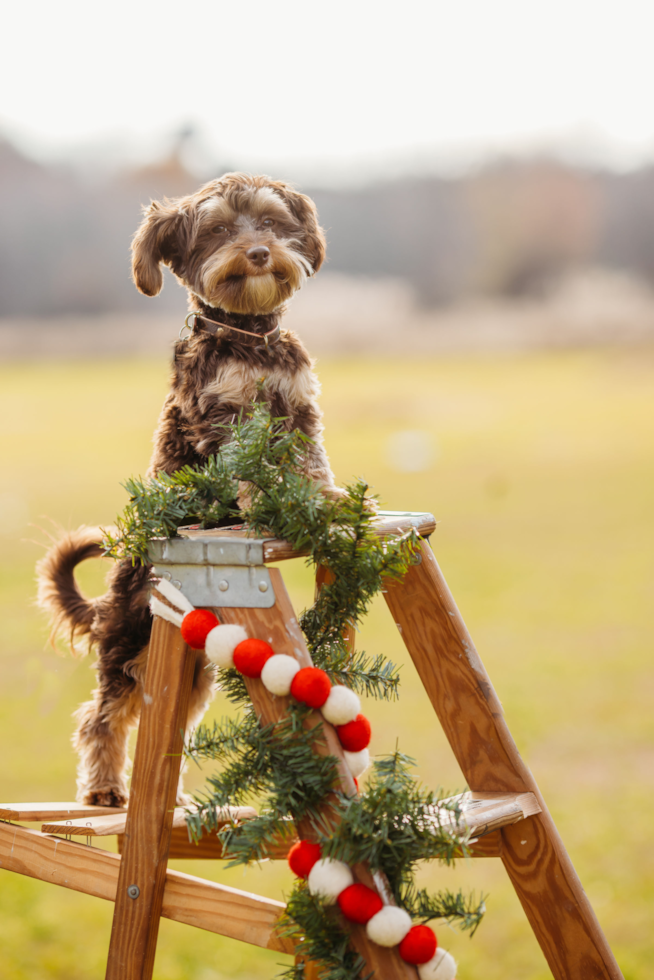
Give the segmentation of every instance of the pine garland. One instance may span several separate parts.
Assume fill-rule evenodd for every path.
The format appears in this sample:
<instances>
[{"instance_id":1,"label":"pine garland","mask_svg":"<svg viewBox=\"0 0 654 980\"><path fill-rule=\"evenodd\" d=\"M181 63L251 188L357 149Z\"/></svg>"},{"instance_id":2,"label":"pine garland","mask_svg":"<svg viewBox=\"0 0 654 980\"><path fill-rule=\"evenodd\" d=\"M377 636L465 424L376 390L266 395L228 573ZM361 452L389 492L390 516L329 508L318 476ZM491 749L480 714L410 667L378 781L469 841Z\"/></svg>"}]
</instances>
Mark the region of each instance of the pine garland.
<instances>
[{"instance_id":1,"label":"pine garland","mask_svg":"<svg viewBox=\"0 0 654 980\"><path fill-rule=\"evenodd\" d=\"M201 467L186 466L170 475L162 473L152 480L130 479L125 485L131 498L113 533L106 537L106 554L146 564L149 544L154 537L174 536L179 525L194 523L208 528L228 517L247 524L252 536L272 536L288 541L296 550L308 552L307 564L322 565L334 572L334 582L323 587L317 600L299 619L314 664L327 672L333 684L343 684L364 695L391 700L398 696L399 669L382 655L351 654L343 638L346 628L361 621L385 579L401 580L413 558L418 542L415 531L382 540L375 535L366 482L358 479L339 500L328 499L301 471L308 438L298 431L287 432L284 419L273 419L263 404L256 404L230 428L230 441ZM219 759L222 770L209 778L204 792L196 797L197 809L186 816L191 839L218 828L217 811L224 806L258 802L258 816L237 826L222 826L218 830L231 865L263 860L272 844L294 834L294 821L308 818L325 855L353 865L361 861L386 875L396 902L419 921L442 917L474 932L484 912L483 902L444 890L433 896L414 887L416 862L433 858L447 864L468 851L468 834L438 815L457 806L422 788L410 772L413 761L399 753L376 761L365 792L351 799L339 792L337 759L315 751L323 737L322 724L307 729L308 708L292 701L286 717L275 725L259 726L241 674L231 669L218 671L220 687L232 703L244 709L241 716L198 727L185 751L190 759ZM321 980L353 980L361 974L365 961L351 948L336 912L310 893L304 881L296 883L287 905L286 929L298 941L298 952L322 963ZM327 795L339 821L335 829L326 826L320 813ZM251 497L242 511L236 503L239 486L248 483ZM289 980L303 980L301 963L285 973Z\"/></svg>"},{"instance_id":2,"label":"pine garland","mask_svg":"<svg viewBox=\"0 0 654 980\"><path fill-rule=\"evenodd\" d=\"M320 755L315 752L316 743L323 740L322 724L307 729L304 724L312 709L293 701L286 716L278 723L261 727L252 710L239 720L223 719L215 722L212 728L200 726L193 735L186 751L188 756L196 761L205 758L220 760L223 765L221 772L208 778L206 794L196 796L197 809L188 815L187 823L192 839L199 840L204 830L217 829L217 809L265 798L257 817L236 828L228 825L219 831L225 850L230 856L229 867L261 860L267 856L266 848L279 836L292 836L295 831L291 820L309 816L316 827L322 828L321 804L338 782L337 760L332 755Z\"/></svg>"},{"instance_id":3,"label":"pine garland","mask_svg":"<svg viewBox=\"0 0 654 980\"><path fill-rule=\"evenodd\" d=\"M328 566L336 576L334 583L322 588L318 601L299 618L314 664L327 671L333 683L342 683L365 695L388 699L396 696L399 683L398 669L381 655L370 659L362 650L352 656L342 637L346 627L364 617L374 596L380 591L383 579L401 580L413 556L418 542L415 530L382 541L375 536L367 484L362 479L347 487L343 499L332 500L324 496L319 487L305 476L301 467L309 438L298 430L286 432L283 419L272 419L266 407L255 403L247 420L239 419L231 428L231 441L201 467L186 466L172 474L161 473L151 480L131 479L124 483L131 501L116 522L116 532L105 535L105 553L111 557L147 563L148 546L154 537L173 537L180 525L194 523L207 528L227 517L247 523L252 536L273 536L290 542L296 551L308 551L307 564ZM233 702L247 704L249 700L241 676L230 671L220 680ZM239 482L248 482L252 489L249 506L241 511L236 502Z\"/></svg>"},{"instance_id":4,"label":"pine garland","mask_svg":"<svg viewBox=\"0 0 654 980\"><path fill-rule=\"evenodd\" d=\"M458 923L460 928L474 934L485 912L485 900L446 890L434 894L416 889L413 881L416 862L435 859L449 866L457 856L469 856L469 834L439 818L438 812L458 814L458 805L422 788L410 771L415 761L397 752L376 761L365 792L354 798L341 797L340 824L333 831L320 837L323 856L330 856L351 865L365 861L372 871L384 870L397 904L406 909L414 920L425 922L437 919ZM347 944L336 910L309 893L306 882L298 882L287 902L285 934L295 938L298 953L323 964L320 980L351 980L359 975L365 964ZM302 964L285 971L286 980L303 980Z\"/></svg>"}]
</instances>

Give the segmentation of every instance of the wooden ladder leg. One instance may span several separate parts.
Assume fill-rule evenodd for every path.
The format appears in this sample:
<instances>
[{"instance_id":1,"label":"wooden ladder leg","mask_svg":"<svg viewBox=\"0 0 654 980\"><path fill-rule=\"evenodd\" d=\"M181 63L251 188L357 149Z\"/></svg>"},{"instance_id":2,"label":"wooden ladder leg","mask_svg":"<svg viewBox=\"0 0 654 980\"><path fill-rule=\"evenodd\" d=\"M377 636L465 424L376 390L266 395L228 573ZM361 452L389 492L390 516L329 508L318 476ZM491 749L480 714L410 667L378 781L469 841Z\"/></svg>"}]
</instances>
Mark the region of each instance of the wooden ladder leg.
<instances>
[{"instance_id":1,"label":"wooden ladder leg","mask_svg":"<svg viewBox=\"0 0 654 980\"><path fill-rule=\"evenodd\" d=\"M249 636L266 639L277 653L285 653L296 658L302 667L311 665L311 659L279 569L273 568L268 571L275 596L275 605L270 608L222 608L214 610L224 623L237 623L245 628ZM417 968L401 960L397 947L387 948L377 945L370 940L363 925L349 923L350 941L366 962L365 975L375 976L375 980L418 980ZM289 697L271 697L260 679L246 677L245 681L254 709L262 724L275 724L285 715ZM343 750L333 727L323 721L325 744L317 749L327 752L340 760L341 790L350 796L354 791L354 784L343 758ZM367 868L357 865L354 870L358 879L369 886L378 885ZM300 837L313 838L314 830L308 817L298 822L297 830ZM305 958L305 980L315 980L320 967ZM327 801L322 812L323 818L328 825L335 817Z\"/></svg>"},{"instance_id":2,"label":"wooden ladder leg","mask_svg":"<svg viewBox=\"0 0 654 980\"><path fill-rule=\"evenodd\" d=\"M521 758L503 716L501 705L447 586L428 542L422 542L420 563L412 566L401 583L388 583L385 598L468 784L473 791L534 792L543 811L515 825L503 827L501 857L556 980L621 980L622 975L530 771Z\"/></svg>"},{"instance_id":3,"label":"wooden ladder leg","mask_svg":"<svg viewBox=\"0 0 654 980\"><path fill-rule=\"evenodd\" d=\"M183 744L183 732L187 719L196 655L183 641L178 628L155 616L150 644L142 707L134 760L131 787L106 974L106 980L149 980L152 976L163 898L168 856Z\"/></svg>"}]
</instances>

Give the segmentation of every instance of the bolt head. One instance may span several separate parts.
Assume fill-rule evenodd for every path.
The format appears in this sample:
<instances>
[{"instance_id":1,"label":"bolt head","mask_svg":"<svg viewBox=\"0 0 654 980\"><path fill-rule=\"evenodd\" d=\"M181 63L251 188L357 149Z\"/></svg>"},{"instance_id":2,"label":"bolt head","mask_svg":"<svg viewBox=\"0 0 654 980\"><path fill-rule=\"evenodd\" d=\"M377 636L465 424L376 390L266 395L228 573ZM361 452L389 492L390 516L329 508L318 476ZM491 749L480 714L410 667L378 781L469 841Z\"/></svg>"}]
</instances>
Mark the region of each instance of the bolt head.
<instances>
[{"instance_id":1,"label":"bolt head","mask_svg":"<svg viewBox=\"0 0 654 980\"><path fill-rule=\"evenodd\" d=\"M267 592L269 587L267 582L263 581L262 580L259 584L259 591L263 593Z\"/></svg>"},{"instance_id":2,"label":"bolt head","mask_svg":"<svg viewBox=\"0 0 654 980\"><path fill-rule=\"evenodd\" d=\"M227 591L229 587L229 583L225 580L221 580L218 584L218 586L219 590L223 592Z\"/></svg>"},{"instance_id":3,"label":"bolt head","mask_svg":"<svg viewBox=\"0 0 654 980\"><path fill-rule=\"evenodd\" d=\"M128 886L127 891L128 896L132 899L138 898L140 894L140 890L138 886L133 884L133 885Z\"/></svg>"}]
</instances>

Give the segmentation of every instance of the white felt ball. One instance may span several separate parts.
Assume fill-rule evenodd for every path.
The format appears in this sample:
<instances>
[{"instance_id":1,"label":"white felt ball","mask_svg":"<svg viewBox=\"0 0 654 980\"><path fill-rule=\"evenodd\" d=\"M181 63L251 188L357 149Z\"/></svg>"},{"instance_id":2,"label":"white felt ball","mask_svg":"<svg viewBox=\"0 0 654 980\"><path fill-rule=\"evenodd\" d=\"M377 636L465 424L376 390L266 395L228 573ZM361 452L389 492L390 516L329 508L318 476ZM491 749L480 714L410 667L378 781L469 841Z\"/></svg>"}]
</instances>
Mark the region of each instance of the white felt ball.
<instances>
[{"instance_id":1,"label":"white felt ball","mask_svg":"<svg viewBox=\"0 0 654 980\"><path fill-rule=\"evenodd\" d=\"M311 894L320 896L330 904L335 904L338 894L353 883L353 877L349 867L343 862L327 858L318 861L312 868L308 876L308 886Z\"/></svg>"},{"instance_id":2,"label":"white felt ball","mask_svg":"<svg viewBox=\"0 0 654 980\"><path fill-rule=\"evenodd\" d=\"M367 922L366 930L369 938L378 945L386 947L392 947L398 945L405 937L412 927L412 921L408 912L396 906L386 905Z\"/></svg>"},{"instance_id":3,"label":"white felt ball","mask_svg":"<svg viewBox=\"0 0 654 980\"><path fill-rule=\"evenodd\" d=\"M457 970L457 966L456 962L450 953L439 947L431 960L417 967L420 980L455 980Z\"/></svg>"},{"instance_id":4,"label":"white felt ball","mask_svg":"<svg viewBox=\"0 0 654 980\"><path fill-rule=\"evenodd\" d=\"M293 657L283 654L276 654L269 658L265 663L261 673L261 680L268 691L275 695L284 696L289 694L292 680L300 668L300 664Z\"/></svg>"},{"instance_id":5,"label":"white felt ball","mask_svg":"<svg viewBox=\"0 0 654 980\"><path fill-rule=\"evenodd\" d=\"M205 651L208 657L221 668L233 667L233 652L237 645L247 638L247 633L242 626L234 624L222 624L215 627L207 634L205 645Z\"/></svg>"},{"instance_id":6,"label":"white felt ball","mask_svg":"<svg viewBox=\"0 0 654 980\"><path fill-rule=\"evenodd\" d=\"M352 776L357 779L370 765L369 749L365 748L358 752L353 752L343 751L344 758Z\"/></svg>"},{"instance_id":7,"label":"white felt ball","mask_svg":"<svg viewBox=\"0 0 654 980\"><path fill-rule=\"evenodd\" d=\"M362 709L358 696L350 689L342 685L334 685L327 699L321 710L323 717L333 725L344 725L355 719Z\"/></svg>"}]
</instances>

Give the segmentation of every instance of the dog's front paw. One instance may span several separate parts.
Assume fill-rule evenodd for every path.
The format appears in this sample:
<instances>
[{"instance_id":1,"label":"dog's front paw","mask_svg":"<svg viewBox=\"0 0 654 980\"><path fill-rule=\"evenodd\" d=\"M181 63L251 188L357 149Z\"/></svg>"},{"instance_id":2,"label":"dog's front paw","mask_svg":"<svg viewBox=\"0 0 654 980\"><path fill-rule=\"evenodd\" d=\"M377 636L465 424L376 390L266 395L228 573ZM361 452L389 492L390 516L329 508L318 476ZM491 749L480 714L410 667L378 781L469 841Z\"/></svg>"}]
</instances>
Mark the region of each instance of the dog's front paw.
<instances>
[{"instance_id":1,"label":"dog's front paw","mask_svg":"<svg viewBox=\"0 0 654 980\"><path fill-rule=\"evenodd\" d=\"M127 796L116 790L104 790L102 791L90 791L85 794L81 802L87 805L92 805L106 807L126 807L128 800Z\"/></svg>"},{"instance_id":2,"label":"dog's front paw","mask_svg":"<svg viewBox=\"0 0 654 980\"><path fill-rule=\"evenodd\" d=\"M252 503L251 492L254 486L248 481L239 481L237 497L237 503L240 510L245 511L251 507Z\"/></svg>"},{"instance_id":3,"label":"dog's front paw","mask_svg":"<svg viewBox=\"0 0 654 980\"><path fill-rule=\"evenodd\" d=\"M348 491L338 487L324 487L321 491L324 496L335 501L343 500L349 496ZM365 497L365 509L375 514L379 509L377 501L371 497Z\"/></svg>"},{"instance_id":4,"label":"dog's front paw","mask_svg":"<svg viewBox=\"0 0 654 980\"><path fill-rule=\"evenodd\" d=\"M193 797L189 794L182 792L178 791L175 805L178 807L183 807L188 808L194 806L194 802Z\"/></svg>"}]
</instances>

